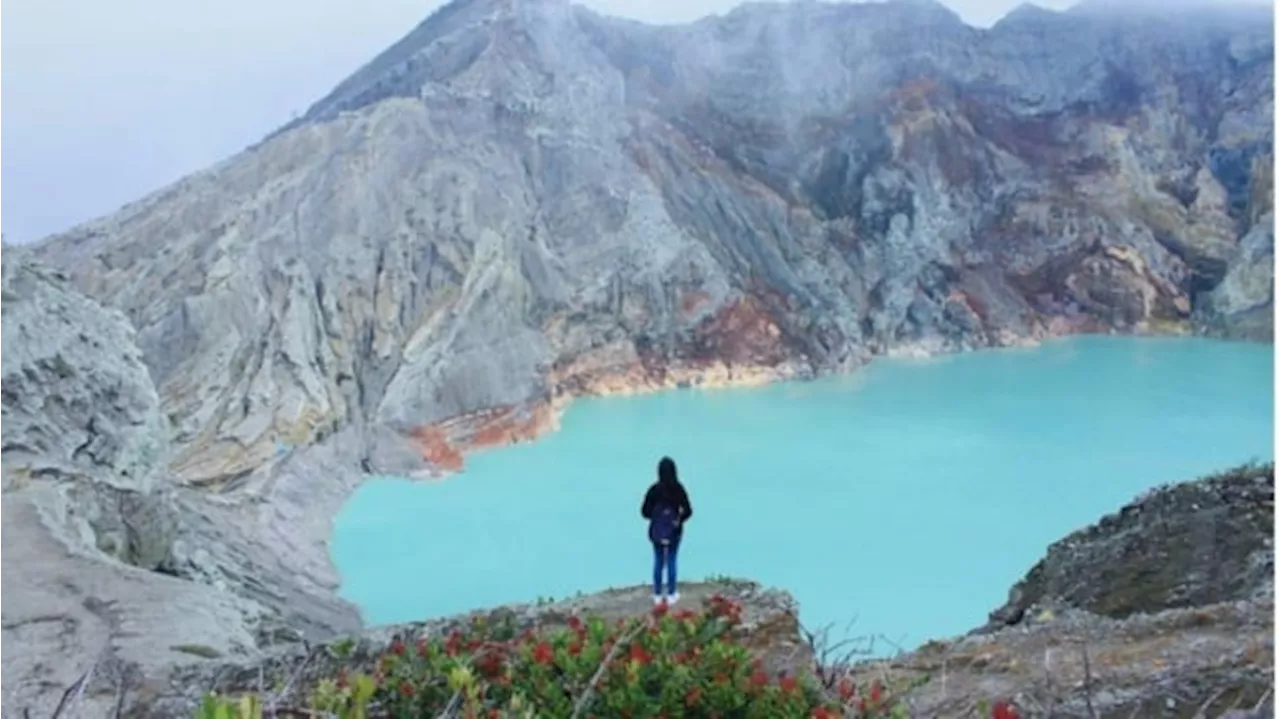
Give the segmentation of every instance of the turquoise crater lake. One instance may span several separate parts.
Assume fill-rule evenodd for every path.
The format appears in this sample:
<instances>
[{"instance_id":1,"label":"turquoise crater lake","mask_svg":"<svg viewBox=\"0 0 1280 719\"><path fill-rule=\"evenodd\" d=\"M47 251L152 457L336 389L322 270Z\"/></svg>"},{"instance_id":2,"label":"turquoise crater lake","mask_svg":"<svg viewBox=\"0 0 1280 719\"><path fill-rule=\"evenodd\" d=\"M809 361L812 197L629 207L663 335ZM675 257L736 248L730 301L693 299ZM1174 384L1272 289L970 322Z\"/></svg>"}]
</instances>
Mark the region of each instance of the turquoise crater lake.
<instances>
[{"instance_id":1,"label":"turquoise crater lake","mask_svg":"<svg viewBox=\"0 0 1280 719\"><path fill-rule=\"evenodd\" d=\"M849 376L741 390L685 390L637 397L581 400L569 407L560 431L532 443L471 454L464 473L434 484L379 477L362 485L336 519L332 553L343 580L341 593L376 624L422 619L506 603L649 582L651 557L638 507L660 455L675 457L695 510L680 552L681 579L738 575L785 588L798 598L806 626L833 625L836 634L879 635L908 648L930 638L954 635L979 625L1051 543L1154 486L1273 456L1273 346L1192 339L1086 337L1051 342L1036 348L971 353L919 361L881 360Z\"/></svg>"}]
</instances>

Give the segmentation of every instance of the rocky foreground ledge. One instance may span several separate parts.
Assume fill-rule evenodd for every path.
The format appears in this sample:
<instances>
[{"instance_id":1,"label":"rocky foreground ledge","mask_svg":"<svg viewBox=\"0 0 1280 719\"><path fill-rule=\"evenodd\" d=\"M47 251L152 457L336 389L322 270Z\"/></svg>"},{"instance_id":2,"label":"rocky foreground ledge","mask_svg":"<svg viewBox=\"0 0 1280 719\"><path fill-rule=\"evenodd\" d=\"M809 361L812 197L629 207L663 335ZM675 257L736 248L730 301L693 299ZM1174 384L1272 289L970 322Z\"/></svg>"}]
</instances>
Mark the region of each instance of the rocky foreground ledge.
<instances>
[{"instance_id":1,"label":"rocky foreground ledge","mask_svg":"<svg viewBox=\"0 0 1280 719\"><path fill-rule=\"evenodd\" d=\"M1096 523L1061 540L1011 591L1008 603L994 611L988 624L963 637L929 643L915 651L888 660L869 660L828 645L798 622L796 601L786 593L741 580L687 585L681 607L707 609L723 599L742 608L735 632L770 681L793 676L815 691L839 699L841 685L860 689L849 701L849 715L876 683L913 717L971 716L989 702L1007 702L1023 716L1098 717L1272 717L1274 596L1273 562L1274 470L1265 465L1156 489ZM215 691L227 698L251 692L275 707L305 707L326 680L363 672L379 677L385 655L479 625L509 627L512 634L543 634L568 627L579 618L597 617L609 625L645 618L652 610L647 588L634 586L547 604L499 607L465 616L374 629L327 645L292 645L264 662L247 664L211 657L177 670L166 685L136 696L132 716L190 716L204 692Z\"/></svg>"},{"instance_id":2,"label":"rocky foreground ledge","mask_svg":"<svg viewBox=\"0 0 1280 719\"><path fill-rule=\"evenodd\" d=\"M992 613L989 624L960 639L930 643L910 654L876 666L855 666L854 674L927 679L909 698L915 716L962 716L981 695L1009 696L1034 716L1161 717L1216 717L1247 708L1250 716L1272 716L1274 681L1274 467L1244 468L1151 491L1116 512L1052 545L1044 558L1011 590L1008 602Z\"/></svg>"}]
</instances>

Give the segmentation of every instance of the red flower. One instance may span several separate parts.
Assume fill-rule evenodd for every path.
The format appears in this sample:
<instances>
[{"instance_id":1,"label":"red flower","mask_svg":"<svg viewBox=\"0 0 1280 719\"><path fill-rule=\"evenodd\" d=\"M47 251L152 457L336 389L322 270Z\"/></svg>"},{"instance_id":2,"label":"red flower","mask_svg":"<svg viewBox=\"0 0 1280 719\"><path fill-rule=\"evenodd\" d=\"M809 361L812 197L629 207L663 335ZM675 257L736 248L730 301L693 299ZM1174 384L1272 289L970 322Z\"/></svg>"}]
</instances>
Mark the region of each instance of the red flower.
<instances>
[{"instance_id":1,"label":"red flower","mask_svg":"<svg viewBox=\"0 0 1280 719\"><path fill-rule=\"evenodd\" d=\"M489 719L500 719L500 711L496 708L491 708L488 713Z\"/></svg>"},{"instance_id":2,"label":"red flower","mask_svg":"<svg viewBox=\"0 0 1280 719\"><path fill-rule=\"evenodd\" d=\"M503 658L499 650L490 650L477 660L477 667L482 674L489 677L494 677L501 673Z\"/></svg>"},{"instance_id":3,"label":"red flower","mask_svg":"<svg viewBox=\"0 0 1280 719\"><path fill-rule=\"evenodd\" d=\"M646 665L650 662L652 658L646 650L638 643L632 643L629 649L629 658L640 663L642 665Z\"/></svg>"},{"instance_id":4,"label":"red flower","mask_svg":"<svg viewBox=\"0 0 1280 719\"><path fill-rule=\"evenodd\" d=\"M413 685L407 680L402 680L399 685L398 690L401 696L408 698L413 696L415 691Z\"/></svg>"},{"instance_id":5,"label":"red flower","mask_svg":"<svg viewBox=\"0 0 1280 719\"><path fill-rule=\"evenodd\" d=\"M880 703L882 696L882 687L879 681L875 681L872 686L870 693L870 700L873 705Z\"/></svg>"},{"instance_id":6,"label":"red flower","mask_svg":"<svg viewBox=\"0 0 1280 719\"><path fill-rule=\"evenodd\" d=\"M686 706L692 708L697 705L701 698L702 691L700 687L695 686L688 691L685 698L685 702Z\"/></svg>"},{"instance_id":7,"label":"red flower","mask_svg":"<svg viewBox=\"0 0 1280 719\"><path fill-rule=\"evenodd\" d=\"M568 653L572 656L579 656L583 648L582 642L576 642L569 645L568 649Z\"/></svg>"},{"instance_id":8,"label":"red flower","mask_svg":"<svg viewBox=\"0 0 1280 719\"><path fill-rule=\"evenodd\" d=\"M390 648L391 653L397 656L402 656L405 652L405 645L401 640L397 639L392 641Z\"/></svg>"},{"instance_id":9,"label":"red flower","mask_svg":"<svg viewBox=\"0 0 1280 719\"><path fill-rule=\"evenodd\" d=\"M1011 704L1002 701L995 704L992 710L992 719L1020 719L1020 716L1015 708Z\"/></svg>"},{"instance_id":10,"label":"red flower","mask_svg":"<svg viewBox=\"0 0 1280 719\"><path fill-rule=\"evenodd\" d=\"M536 646L533 653L533 657L535 662L543 665L550 664L553 657L553 653L549 644L545 641L540 641Z\"/></svg>"},{"instance_id":11,"label":"red flower","mask_svg":"<svg viewBox=\"0 0 1280 719\"><path fill-rule=\"evenodd\" d=\"M452 657L457 655L461 649L462 639L461 634L456 631L450 633L446 641L445 648L445 652L448 656Z\"/></svg>"},{"instance_id":12,"label":"red flower","mask_svg":"<svg viewBox=\"0 0 1280 719\"><path fill-rule=\"evenodd\" d=\"M765 672L759 668L753 670L750 676L749 681L752 686L757 688L765 686L769 683L769 678Z\"/></svg>"},{"instance_id":13,"label":"red flower","mask_svg":"<svg viewBox=\"0 0 1280 719\"><path fill-rule=\"evenodd\" d=\"M826 707L818 707L812 710L811 719L836 719L837 715L833 711Z\"/></svg>"},{"instance_id":14,"label":"red flower","mask_svg":"<svg viewBox=\"0 0 1280 719\"><path fill-rule=\"evenodd\" d=\"M668 614L669 608L668 603L664 601L655 605L652 611L652 614L654 618L660 619Z\"/></svg>"},{"instance_id":15,"label":"red flower","mask_svg":"<svg viewBox=\"0 0 1280 719\"><path fill-rule=\"evenodd\" d=\"M417 650L419 655L424 658L428 657L430 653L430 646L428 642L425 638L420 638L417 643Z\"/></svg>"},{"instance_id":16,"label":"red flower","mask_svg":"<svg viewBox=\"0 0 1280 719\"><path fill-rule=\"evenodd\" d=\"M735 625L741 622L741 606L733 601L729 600L718 594L711 597L708 601L710 615L715 618L724 618L731 625Z\"/></svg>"},{"instance_id":17,"label":"red flower","mask_svg":"<svg viewBox=\"0 0 1280 719\"><path fill-rule=\"evenodd\" d=\"M849 700L854 699L854 683L850 682L849 679L841 679L840 684L835 690L840 693L840 701L849 702Z\"/></svg>"},{"instance_id":18,"label":"red flower","mask_svg":"<svg viewBox=\"0 0 1280 719\"><path fill-rule=\"evenodd\" d=\"M581 620L577 615L569 617L567 624L570 629L576 632L582 629L583 625Z\"/></svg>"},{"instance_id":19,"label":"red flower","mask_svg":"<svg viewBox=\"0 0 1280 719\"><path fill-rule=\"evenodd\" d=\"M783 692L788 694L797 690L797 682L794 677L784 676L779 680L779 684Z\"/></svg>"}]
</instances>

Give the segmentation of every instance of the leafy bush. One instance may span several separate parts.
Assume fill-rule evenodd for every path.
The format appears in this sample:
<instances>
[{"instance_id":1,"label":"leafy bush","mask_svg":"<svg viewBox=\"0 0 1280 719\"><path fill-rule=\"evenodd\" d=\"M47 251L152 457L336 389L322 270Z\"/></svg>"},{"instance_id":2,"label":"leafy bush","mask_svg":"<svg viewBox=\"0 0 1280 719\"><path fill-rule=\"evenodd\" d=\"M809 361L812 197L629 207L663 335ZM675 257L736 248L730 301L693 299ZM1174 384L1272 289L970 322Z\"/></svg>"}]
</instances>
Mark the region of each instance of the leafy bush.
<instances>
[{"instance_id":1,"label":"leafy bush","mask_svg":"<svg viewBox=\"0 0 1280 719\"><path fill-rule=\"evenodd\" d=\"M568 619L568 627L543 633L517 632L510 622L494 626L477 617L468 629L440 637L419 639L411 645L397 639L388 646L371 673L340 672L315 684L310 693L310 710L280 710L281 715L358 719L454 716L472 719L541 719L549 717L623 717L629 719L715 717L751 719L834 719L838 717L906 717L905 707L896 699L898 693L878 684L859 688L846 679L827 686L807 676L770 675L733 632L741 621L741 606L715 595L702 612L656 608L651 616L609 623L597 617ZM207 700L201 719L258 719L240 712L241 701Z\"/></svg>"}]
</instances>

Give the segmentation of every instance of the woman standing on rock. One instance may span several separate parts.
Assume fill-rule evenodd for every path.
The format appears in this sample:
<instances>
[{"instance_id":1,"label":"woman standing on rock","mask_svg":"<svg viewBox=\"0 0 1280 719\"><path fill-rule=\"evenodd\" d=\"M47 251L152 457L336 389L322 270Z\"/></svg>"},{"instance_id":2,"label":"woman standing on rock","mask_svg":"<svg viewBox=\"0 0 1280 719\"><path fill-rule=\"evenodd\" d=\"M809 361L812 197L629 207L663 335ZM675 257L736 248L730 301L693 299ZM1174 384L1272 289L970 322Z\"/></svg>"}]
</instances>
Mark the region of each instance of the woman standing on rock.
<instances>
[{"instance_id":1,"label":"woman standing on rock","mask_svg":"<svg viewBox=\"0 0 1280 719\"><path fill-rule=\"evenodd\" d=\"M655 606L664 603L675 604L679 598L677 587L677 556L684 523L694 514L686 491L677 476L676 465L670 457L663 457L658 464L658 481L647 490L641 509L642 516L649 521L649 537L654 549L653 587ZM664 566L666 570L666 592L664 597L662 580Z\"/></svg>"}]
</instances>

